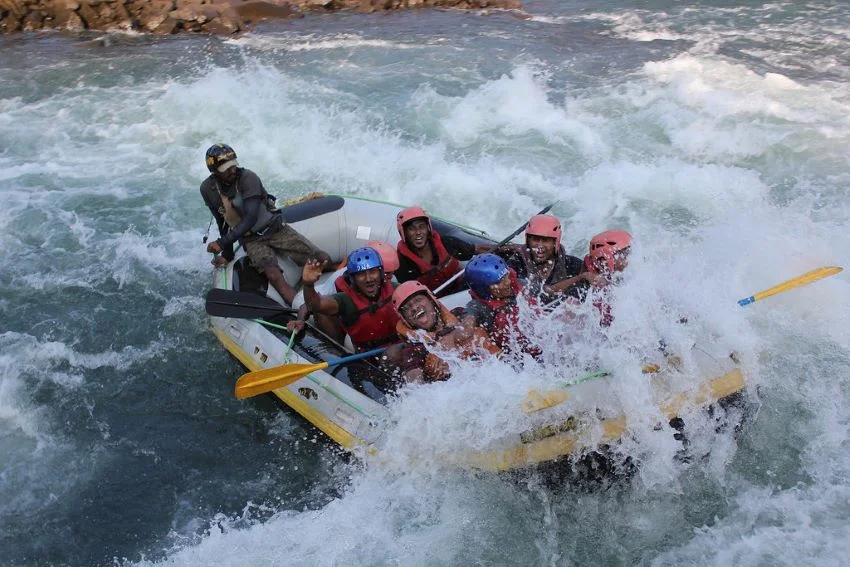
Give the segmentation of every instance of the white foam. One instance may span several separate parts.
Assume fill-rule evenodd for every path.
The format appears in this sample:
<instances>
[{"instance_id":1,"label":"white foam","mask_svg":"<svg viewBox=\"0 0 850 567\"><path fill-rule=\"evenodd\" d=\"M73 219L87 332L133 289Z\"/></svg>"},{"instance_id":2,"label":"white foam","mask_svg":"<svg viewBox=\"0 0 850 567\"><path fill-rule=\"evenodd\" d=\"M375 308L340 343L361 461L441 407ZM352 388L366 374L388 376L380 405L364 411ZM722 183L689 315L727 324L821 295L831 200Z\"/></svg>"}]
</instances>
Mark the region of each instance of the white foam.
<instances>
[{"instance_id":1,"label":"white foam","mask_svg":"<svg viewBox=\"0 0 850 567\"><path fill-rule=\"evenodd\" d=\"M537 329L549 351L568 350L577 360L556 370L569 378L590 361L621 371L612 380L612 403L629 410L636 441L623 449L643 461L640 476L625 497L559 495L442 468L440 451L494 444L505 432L532 424L514 410L530 387L543 387L550 376L531 367L518 373L497 362L458 370L450 383L407 390L392 408L398 425L387 434L388 453L365 468L343 469L348 483L340 497L316 510L284 510L261 525L223 517L200 519L210 532L199 545L171 551L169 563L210 565L256 563L337 564L346 562L419 564L480 562L483 552L508 549L532 563L558 564L581 556L583 529L614 528L603 541L617 541L624 532L643 548L665 550L658 563L741 561L815 557L824 563L846 551L847 391L840 378L846 376L850 312L846 274L739 309L734 301L821 265L850 265L847 203L848 103L842 86L756 69L718 56L724 33L677 29L662 16L624 11L613 17L618 38L697 40L687 54L646 64L611 84L559 91L546 64L521 57L506 74L487 80L468 70L456 91L427 85L401 86L379 102L342 83L259 62L241 50L239 63L187 78L96 88L85 75L61 93L32 102L19 98L3 100L0 124L10 151L0 154L4 206L0 211L0 246L12 256L3 273L16 286L45 290L153 283L151 294L174 294L161 309L165 318L200 310L201 300L161 283L170 276L190 282L209 278L209 258L199 240L209 218L198 194L206 146L220 140L234 145L244 165L258 172L269 190L284 198L317 188L423 205L433 213L505 236L545 205L561 199L554 211L565 223L564 244L581 255L591 234L616 225L630 229L636 238L629 275L616 296L616 323L603 335L613 347L599 350L601 337L588 331L573 349L558 341L555 321ZM762 387L769 410L781 417L758 421L741 455L731 437L713 435L710 422L694 418L694 445L712 451L710 460L690 468L672 461L678 445L653 429L660 417L638 368L661 336L680 354L694 341L710 338L719 351L738 350L752 383ZM161 355L169 345L156 339L140 347L111 346L84 353L68 341L8 332L3 335L0 425L28 454L55 441L50 416L28 405L22 392L37 380L68 391L86 388L92 368L126 369ZM301 52L397 49L396 45L363 44L360 37L306 38L294 34L276 48ZM726 508L709 514L689 506L719 485L732 493ZM708 524L693 535L678 533L688 511ZM794 453L781 443L796 443L803 456L787 466L776 454ZM264 50L249 37L227 48ZM287 424L274 424L272 433L288 440ZM797 55L774 54L775 62L790 65ZM745 460L762 457L770 475ZM805 474L808 487L782 484Z\"/></svg>"},{"instance_id":2,"label":"white foam","mask_svg":"<svg viewBox=\"0 0 850 567\"><path fill-rule=\"evenodd\" d=\"M295 34L263 35L247 34L241 37L226 40L228 44L264 51L287 51L294 52L324 50L329 51L335 50L374 49L386 50L391 49L422 49L421 45L417 43L407 43L371 38L365 38L359 34L347 33L328 36L316 34Z\"/></svg>"},{"instance_id":3,"label":"white foam","mask_svg":"<svg viewBox=\"0 0 850 567\"><path fill-rule=\"evenodd\" d=\"M677 352L686 353L690 343L712 337L719 352L736 350L746 362L748 377L771 393L793 389L796 379L762 363L792 321L813 337L823 337L846 349L847 309L840 300L848 285L838 277L740 310L734 301L820 265L848 263L849 238L838 228L849 212L838 196L824 195L830 212L811 211L807 195L776 197L774 181L748 166L746 160L780 151L837 152L830 124L845 121L844 109L828 92L775 75L759 75L740 65L688 55L647 65L621 89L565 98L563 103L549 90L546 75L524 65L457 98L419 90L416 109L440 125L437 141L410 141L364 117L345 95L321 112L300 98L291 79L266 68L255 69L260 77L235 80L218 71L186 88L174 88L165 98L180 107L208 92L211 106L246 123L230 140L275 180L310 178L379 198L425 204L433 213L477 224L494 234L506 233L556 196L564 200L556 210L566 221L564 243L580 254L592 233L615 225L630 228L636 239L630 276L617 295L616 316L605 351L577 348L578 359L622 370L613 382L612 400L628 409L638 442L624 447L643 462L634 493L661 495L658 506L633 505L620 514L624 526L636 527L647 538L681 508L676 495L687 488L686 467L672 459L679 447L666 432L652 431L661 418L638 369L642 357L652 356L655 341L662 336ZM168 561L181 564L268 562L282 556L295 563L335 564L357 554L364 562L417 564L458 561L468 537L489 541L483 525L501 534L499 505L523 492L440 468L440 452L447 448L488 447L508 429L527 425L515 410L528 388L546 383L546 373L516 372L494 363L460 371L448 384L408 389L392 408L397 424L387 435L387 454L364 471L354 470L344 496L315 511L284 511L262 525L236 531L220 518L200 545L173 552ZM742 547L723 545L743 529L766 534L752 542L765 548L782 543L745 510L762 489L743 488L726 519L670 551L668 557L711 561L739 557ZM736 445L730 437L714 435L711 422L692 417L694 448L711 451L711 458L698 469L714 483L735 486ZM545 517L543 535L530 538L530 557L545 560L563 556L558 535L570 523L559 502L542 508L513 507L523 526ZM576 157L578 165L548 169L529 166L518 159L500 159L479 147L504 148L517 138ZM275 99L275 110L261 118L215 93L222 82L258 105ZM808 427L819 433L841 421L841 412L808 421ZM784 495L771 508L801 503L815 514L820 504ZM661 130L661 137L634 131L634 122ZM813 502L828 498L833 488L811 489ZM811 475L829 477L833 465L814 466ZM607 116L600 108L626 108L625 117ZM604 508L606 499L592 498L589 505ZM837 528L819 541L845 535ZM827 372L828 364L816 363L818 373ZM453 148L470 149L459 159ZM321 88L316 96L337 96ZM827 447L835 451L840 434ZM686 314L689 325L675 322ZM341 534L329 542L326 533Z\"/></svg>"}]
</instances>

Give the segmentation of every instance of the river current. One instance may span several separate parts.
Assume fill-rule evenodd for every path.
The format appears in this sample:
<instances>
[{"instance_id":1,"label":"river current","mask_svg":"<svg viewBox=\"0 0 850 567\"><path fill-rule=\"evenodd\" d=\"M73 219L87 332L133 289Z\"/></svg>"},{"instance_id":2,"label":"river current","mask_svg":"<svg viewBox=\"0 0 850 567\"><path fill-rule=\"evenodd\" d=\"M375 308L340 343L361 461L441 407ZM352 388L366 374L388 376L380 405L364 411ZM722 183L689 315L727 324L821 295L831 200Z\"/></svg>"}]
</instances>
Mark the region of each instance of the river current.
<instances>
[{"instance_id":1,"label":"river current","mask_svg":"<svg viewBox=\"0 0 850 567\"><path fill-rule=\"evenodd\" d=\"M502 12L415 11L365 15L344 13L266 24L239 38L49 33L0 38L0 315L0 564L291 565L680 565L843 565L850 554L850 291L846 273L739 309L736 300L823 265L850 266L850 57L850 5L833 2L527 1L528 19ZM371 466L345 456L309 424L266 398L234 400L232 383L243 371L211 334L203 300L213 275L202 241L210 217L198 194L207 146L226 141L280 199L320 190L424 206L434 214L485 230L498 240L554 200L569 252L582 256L590 236L612 226L628 228L636 239L630 275L619 294L611 349L599 356L605 365L627 368L635 351L663 336L676 348L707 339L739 355L762 409L740 437L704 435L710 458L690 465L673 461L674 444L648 434L632 448L644 464L631 482L598 491L445 470L420 461ZM462 374L439 386L415 389L392 406L399 423L387 446L428 450L449 439L495 436L487 410L511 402L547 377L498 367L486 377ZM621 391L637 418L651 415L635 384L641 374L624 372ZM670 314L687 314L692 324L677 326Z\"/></svg>"}]
</instances>

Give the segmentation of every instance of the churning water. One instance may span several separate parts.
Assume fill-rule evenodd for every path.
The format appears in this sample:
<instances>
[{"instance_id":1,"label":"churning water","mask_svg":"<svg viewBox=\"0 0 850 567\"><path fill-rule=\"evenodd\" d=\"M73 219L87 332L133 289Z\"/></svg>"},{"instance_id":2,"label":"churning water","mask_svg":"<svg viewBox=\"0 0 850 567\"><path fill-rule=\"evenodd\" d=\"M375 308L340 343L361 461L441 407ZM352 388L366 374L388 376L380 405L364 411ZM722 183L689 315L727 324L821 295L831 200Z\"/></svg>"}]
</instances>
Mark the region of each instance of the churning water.
<instances>
[{"instance_id":1,"label":"churning water","mask_svg":"<svg viewBox=\"0 0 850 567\"><path fill-rule=\"evenodd\" d=\"M540 564L843 564L850 553L850 308L846 273L741 309L736 300L819 266L850 265L850 94L850 6L832 2L598 2L528 1L529 20L511 14L426 11L370 15L340 14L267 25L239 39L49 34L0 39L0 298L0 563L105 565L110 563L363 565ZM234 400L231 385L242 370L211 335L202 302L212 274L201 239L210 218L198 194L206 146L227 141L279 198L319 190L422 205L438 215L487 230L497 240L555 199L569 250L580 256L590 236L614 225L631 229L637 241L628 280L618 293L611 345L596 355L606 367L629 368L661 336L679 348L706 339L739 355L763 406L741 438L704 435L708 461L676 465L674 444L651 433L652 412L636 370L618 377L618 392L644 429L630 449L644 464L632 483L592 492L445 470L421 457L442 444L471 443L498 435L504 410L547 375L496 367L471 369L440 386L412 388L392 405L398 423L386 443L396 450L378 464L347 459L302 419L264 399ZM547 346L584 353L580 342ZM672 322L685 313L688 326Z\"/></svg>"}]
</instances>

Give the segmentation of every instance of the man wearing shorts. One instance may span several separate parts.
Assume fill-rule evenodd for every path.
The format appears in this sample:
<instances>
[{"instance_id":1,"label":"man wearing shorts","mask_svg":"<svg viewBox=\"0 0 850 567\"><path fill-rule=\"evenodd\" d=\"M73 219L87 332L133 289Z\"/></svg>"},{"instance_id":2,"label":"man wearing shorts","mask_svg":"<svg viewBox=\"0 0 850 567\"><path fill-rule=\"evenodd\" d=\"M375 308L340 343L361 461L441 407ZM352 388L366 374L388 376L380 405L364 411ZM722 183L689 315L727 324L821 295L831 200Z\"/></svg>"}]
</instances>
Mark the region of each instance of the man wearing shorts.
<instances>
[{"instance_id":1,"label":"man wearing shorts","mask_svg":"<svg viewBox=\"0 0 850 567\"><path fill-rule=\"evenodd\" d=\"M200 191L205 203L217 221L221 237L207 245L207 252L222 255L213 262L216 267L221 267L234 258L233 244L238 240L245 250L253 266L264 275L287 303L292 304L296 291L285 279L277 261L278 254L288 257L302 267L310 258L330 263L330 256L319 249L311 242L285 223L282 213L275 208L273 202L258 176L252 171L239 166L235 151L227 144L215 144L206 151L206 163L211 175L201 183Z\"/></svg>"}]
</instances>

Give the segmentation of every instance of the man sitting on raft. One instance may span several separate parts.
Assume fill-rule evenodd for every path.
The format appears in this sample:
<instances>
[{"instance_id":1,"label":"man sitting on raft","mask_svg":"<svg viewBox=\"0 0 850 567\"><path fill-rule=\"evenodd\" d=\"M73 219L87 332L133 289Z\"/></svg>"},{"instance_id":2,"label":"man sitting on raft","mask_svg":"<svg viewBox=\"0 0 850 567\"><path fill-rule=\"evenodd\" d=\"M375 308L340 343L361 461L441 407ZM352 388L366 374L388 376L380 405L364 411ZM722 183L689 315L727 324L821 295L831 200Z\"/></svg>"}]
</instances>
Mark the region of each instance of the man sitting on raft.
<instances>
[{"instance_id":1,"label":"man sitting on raft","mask_svg":"<svg viewBox=\"0 0 850 567\"><path fill-rule=\"evenodd\" d=\"M399 335L408 343L402 354L401 369L408 382L430 382L449 379L450 375L448 364L428 349L435 347L457 352L461 358L466 359L486 353L498 355L501 351L490 339L483 329L472 326L464 327L455 315L446 308L433 294L430 290L418 281L409 281L400 285L394 292L392 298L393 305L400 318L396 328Z\"/></svg>"},{"instance_id":2,"label":"man sitting on raft","mask_svg":"<svg viewBox=\"0 0 850 567\"><path fill-rule=\"evenodd\" d=\"M365 243L364 247L371 248L377 251L381 257L385 280L393 282L395 272L399 266L399 262L396 250L393 246L386 242L378 240L370 240ZM329 295L344 291L346 267L342 267L335 272L322 284L314 286L318 294ZM326 334L338 342L343 342L345 333L335 317L326 316L319 314L316 321ZM293 332L300 333L306 325L306 320L310 313L306 303L303 303L299 309L297 318L287 324L287 328ZM300 301L303 301L303 292ZM297 304L300 299L296 299Z\"/></svg>"},{"instance_id":3,"label":"man sitting on raft","mask_svg":"<svg viewBox=\"0 0 850 567\"><path fill-rule=\"evenodd\" d=\"M519 328L519 306L516 300L523 288L515 273L502 258L494 254L487 253L475 256L465 266L465 279L469 286L472 299L467 305L462 321L465 326L483 328L498 347L505 352L517 347L523 352L537 358L541 353L539 348L530 344L529 340ZM534 299L529 297L529 303L534 303Z\"/></svg>"},{"instance_id":4,"label":"man sitting on raft","mask_svg":"<svg viewBox=\"0 0 850 567\"><path fill-rule=\"evenodd\" d=\"M431 290L435 290L463 269L459 261L469 260L474 254L489 250L489 245L474 245L453 237L444 237L434 230L429 216L421 207L413 206L400 211L397 216L397 228L401 239L397 248L400 264L396 277L400 283L413 280L417 280ZM447 293L461 289L462 283L458 282L449 289Z\"/></svg>"},{"instance_id":5,"label":"man sitting on raft","mask_svg":"<svg viewBox=\"0 0 850 567\"><path fill-rule=\"evenodd\" d=\"M314 287L327 263L314 259L307 261L302 272L302 280L305 303L311 312L318 315L334 316L350 338L357 352L388 345L397 341L396 324L400 320L391 303L394 285L386 280L381 257L373 248L364 247L355 250L348 256L346 274L338 280L341 291L329 296L322 296Z\"/></svg>"},{"instance_id":6,"label":"man sitting on raft","mask_svg":"<svg viewBox=\"0 0 850 567\"><path fill-rule=\"evenodd\" d=\"M505 259L506 263L516 272L518 277L525 281L526 293L546 304L556 299L562 292L555 284L576 276L582 272L582 260L567 254L561 243L562 230L560 221L552 215L542 214L533 216L528 222L525 232L525 244L507 244L498 248L495 253Z\"/></svg>"},{"instance_id":7,"label":"man sitting on raft","mask_svg":"<svg viewBox=\"0 0 850 567\"><path fill-rule=\"evenodd\" d=\"M253 171L240 167L234 150L228 145L219 143L212 146L206 151L205 162L210 173L200 186L202 198L216 220L221 236L207 245L207 251L214 254L222 254L213 261L215 267L222 267L234 257L233 245L237 240L245 250L253 267L263 274L284 300L291 306L296 293L292 285L286 281L278 263L276 254L285 255L301 266L311 257L327 262L331 257L286 223L281 212L275 208L271 198L260 179Z\"/></svg>"},{"instance_id":8,"label":"man sitting on raft","mask_svg":"<svg viewBox=\"0 0 850 567\"><path fill-rule=\"evenodd\" d=\"M566 293L583 302L590 297L601 316L600 326L609 326L613 320L609 294L610 286L618 284L628 264L628 257L631 249L632 237L626 230L614 229L599 233L591 239L588 254L584 257L582 273L577 276L563 281L552 286L557 292Z\"/></svg>"}]
</instances>

